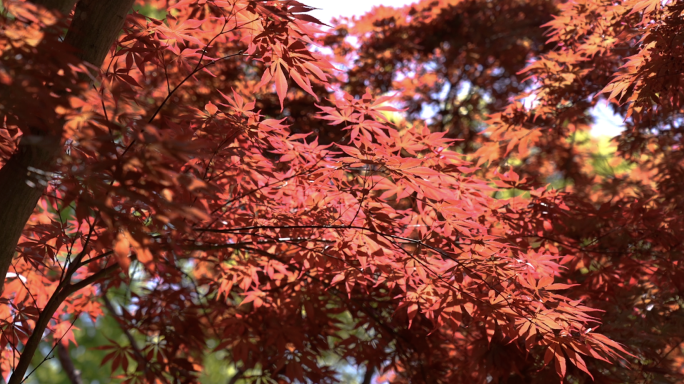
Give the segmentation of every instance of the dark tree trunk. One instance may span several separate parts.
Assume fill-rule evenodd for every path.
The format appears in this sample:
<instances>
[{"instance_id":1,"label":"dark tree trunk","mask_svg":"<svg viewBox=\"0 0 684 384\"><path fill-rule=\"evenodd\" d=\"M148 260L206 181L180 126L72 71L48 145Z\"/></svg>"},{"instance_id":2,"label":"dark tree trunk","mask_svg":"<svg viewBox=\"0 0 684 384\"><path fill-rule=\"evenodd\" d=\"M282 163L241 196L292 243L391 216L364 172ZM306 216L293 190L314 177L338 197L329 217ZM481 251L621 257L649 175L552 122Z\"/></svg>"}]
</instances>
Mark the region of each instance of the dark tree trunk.
<instances>
[{"instance_id":1,"label":"dark tree trunk","mask_svg":"<svg viewBox=\"0 0 684 384\"><path fill-rule=\"evenodd\" d=\"M36 133L22 138L17 151L0 170L0 277L0 292L2 292L4 280L12 261L17 243L28 220L44 190L45 185L40 183L39 176L29 171L33 169L44 170L49 169L61 152L61 136ZM101 66L111 46L120 32L126 16L135 0L80 0L76 6L72 22L65 38L65 42L73 46L78 57L97 67ZM43 311L15 369L9 383L18 384L22 381L32 358L42 338L43 333L51 317L65 298L55 294ZM32 0L38 4L67 13L72 8L75 0Z\"/></svg>"},{"instance_id":2,"label":"dark tree trunk","mask_svg":"<svg viewBox=\"0 0 684 384\"><path fill-rule=\"evenodd\" d=\"M0 274L2 278L0 282L0 293L4 285L4 280L12 261L16 246L26 222L33 211L45 187L41 183L41 175L29 171L29 167L40 170L46 169L59 153L60 145L60 139L56 137L47 135L42 137L38 136L22 139L17 152L13 154L6 164L0 170Z\"/></svg>"},{"instance_id":3,"label":"dark tree trunk","mask_svg":"<svg viewBox=\"0 0 684 384\"><path fill-rule=\"evenodd\" d=\"M32 174L29 169L47 170L61 152L60 137L36 134L35 135L23 137L16 152L0 170L0 277L0 293L3 289L5 277L11 264L17 244L25 225L34 209L44 190L44 185L40 183L40 175ZM77 4L72 22L64 41L76 48L76 55L97 67L101 66L111 46L120 32L126 16L133 4L134 0L82 0ZM34 3L65 12L73 7L75 0L33 0Z\"/></svg>"}]
</instances>

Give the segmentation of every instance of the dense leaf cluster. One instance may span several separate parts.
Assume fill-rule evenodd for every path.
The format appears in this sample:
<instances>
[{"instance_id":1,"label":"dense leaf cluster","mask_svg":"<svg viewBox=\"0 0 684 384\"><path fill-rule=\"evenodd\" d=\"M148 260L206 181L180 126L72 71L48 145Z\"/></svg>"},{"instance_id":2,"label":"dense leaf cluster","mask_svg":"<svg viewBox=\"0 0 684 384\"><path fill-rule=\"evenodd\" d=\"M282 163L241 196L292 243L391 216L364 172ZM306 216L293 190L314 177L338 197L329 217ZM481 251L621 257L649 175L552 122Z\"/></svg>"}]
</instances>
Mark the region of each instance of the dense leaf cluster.
<instances>
[{"instance_id":1,"label":"dense leaf cluster","mask_svg":"<svg viewBox=\"0 0 684 384\"><path fill-rule=\"evenodd\" d=\"M294 0L222 0L138 1L99 71L62 38L65 28L86 16L77 7L67 17L50 8L50 1L4 0L0 34L0 163L10 168L37 137L58 137L60 143L52 162L41 169L29 166L27 184L44 191L21 236L0 297L0 372L14 384L22 381L38 344L64 348L75 342L73 323L84 317L114 319L124 336L101 346L113 377L124 382L197 383L211 351L235 369L231 382L338 382L340 361L393 383L467 383L630 382L666 383L682 380L682 218L680 104L682 4L676 1L425 0L401 9L381 7L360 18L339 21L324 32L306 5ZM625 119L625 129L608 152L593 148L600 143L587 134L593 123L591 112L604 99Z\"/></svg>"}]
</instances>

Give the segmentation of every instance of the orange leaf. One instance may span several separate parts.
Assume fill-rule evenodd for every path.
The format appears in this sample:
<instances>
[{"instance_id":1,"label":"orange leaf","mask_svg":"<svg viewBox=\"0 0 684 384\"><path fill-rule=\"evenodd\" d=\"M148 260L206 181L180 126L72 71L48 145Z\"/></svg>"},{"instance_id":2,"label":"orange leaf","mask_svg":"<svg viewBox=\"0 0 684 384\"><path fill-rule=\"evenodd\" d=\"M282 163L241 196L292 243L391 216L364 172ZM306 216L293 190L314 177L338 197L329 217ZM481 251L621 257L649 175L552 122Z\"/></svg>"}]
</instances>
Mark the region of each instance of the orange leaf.
<instances>
[{"instance_id":1,"label":"orange leaf","mask_svg":"<svg viewBox=\"0 0 684 384\"><path fill-rule=\"evenodd\" d=\"M217 106L210 102L205 105L205 110L211 115L215 115L218 111L218 110Z\"/></svg>"},{"instance_id":2,"label":"orange leaf","mask_svg":"<svg viewBox=\"0 0 684 384\"><path fill-rule=\"evenodd\" d=\"M114 243L113 249L119 263L124 270L124 271L128 271L130 264L129 253L130 255L130 243L126 236L122 233L118 233L116 239Z\"/></svg>"},{"instance_id":3,"label":"orange leaf","mask_svg":"<svg viewBox=\"0 0 684 384\"><path fill-rule=\"evenodd\" d=\"M288 86L287 81L283 72L280 65L276 65L276 71L274 77L276 88L277 95L278 95L281 107L281 112L284 108L284 104L283 104L287 91Z\"/></svg>"}]
</instances>

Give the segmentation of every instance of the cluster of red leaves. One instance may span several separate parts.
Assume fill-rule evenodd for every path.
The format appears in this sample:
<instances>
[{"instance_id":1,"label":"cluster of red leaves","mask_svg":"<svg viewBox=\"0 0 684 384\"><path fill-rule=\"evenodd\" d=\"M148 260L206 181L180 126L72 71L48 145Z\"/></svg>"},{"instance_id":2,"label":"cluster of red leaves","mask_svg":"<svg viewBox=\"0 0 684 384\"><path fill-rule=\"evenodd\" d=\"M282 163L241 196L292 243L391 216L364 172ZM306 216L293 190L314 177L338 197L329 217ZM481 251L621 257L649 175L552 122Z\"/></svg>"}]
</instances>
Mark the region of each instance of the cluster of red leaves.
<instances>
[{"instance_id":1,"label":"cluster of red leaves","mask_svg":"<svg viewBox=\"0 0 684 384\"><path fill-rule=\"evenodd\" d=\"M476 172L501 188L514 188L508 196L527 192L512 200L501 220L509 223L508 237L518 245L549 252L562 267L554 272L566 282L575 284L565 294L604 311L602 331L612 339L624 343L635 356L622 365L609 366L591 358L586 365L597 382L681 382L683 334L677 324L684 322L682 295L681 216L682 177L680 79L682 72L680 50L682 3L675 1L583 1L497 1L426 1L400 9L380 8L360 19L344 20L323 41L349 69L339 78L340 86L359 96L363 87L370 85L379 90L402 89L401 104L407 108L410 121L418 122L419 114L429 104L428 129L465 140L452 145L484 169ZM494 382L507 380L511 371L523 382L548 382L547 370L539 369L538 362L556 350L529 354L513 348L504 340L476 350L460 349L452 355L451 366L466 372L483 359L491 362L489 374ZM624 117L625 132L613 139L618 152L604 164L608 172L598 172L596 166L600 160L587 133L594 121L591 110L606 99L614 112ZM563 187L563 192L543 199L535 194L536 188L550 183ZM568 382L583 382L590 379L581 365L569 370ZM410 364L413 369L429 365L428 354ZM409 374L400 371L394 379L411 381ZM471 381L468 371L455 382ZM539 40L545 28L547 38ZM484 334L478 339L486 346Z\"/></svg>"},{"instance_id":2,"label":"cluster of red leaves","mask_svg":"<svg viewBox=\"0 0 684 384\"><path fill-rule=\"evenodd\" d=\"M42 318L47 318L47 343L73 341L72 324L79 315L117 317L130 342L108 346L112 370L129 382L194 382L210 344L251 377L287 381L335 382L337 372L319 357L333 355L387 374L392 382L546 382L556 375L607 382L626 377L671 378L674 370L656 371L680 340L671 328L682 315L675 297L681 290L681 209L678 200L678 95L672 79L659 84L648 79L676 71L677 41L658 46L659 33L670 39L679 35L678 6L659 2L550 1L426 1L400 10L381 8L374 14L335 28L320 39L349 70L339 73L312 46L318 32L306 6L294 0L183 0L140 3L168 7L164 21L132 12L93 89L83 86L82 71L58 41L57 19L25 2L5 1L7 12L2 19L0 79L7 87L36 82L10 111L0 111L4 124L0 137L3 158L12 152L34 116L54 121L66 120L63 157L45 175L46 193L24 234L0 303L2 373L7 376ZM630 174L606 180L587 171L572 139L592 121L587 112L602 90L629 102L617 109L629 117L628 132L619 139L620 153L638 165ZM141 286L104 312L99 299L116 288ZM562 193L542 188L557 172L574 183ZM541 27L555 11L560 15L549 23L551 43L544 46ZM406 105L408 121L395 122L393 102ZM427 123L417 118L425 103L438 111ZM673 125L667 134L653 135L654 120ZM600 307L609 337L596 332L598 311ZM496 194L513 189L528 193L502 200ZM497 172L512 158L520 164L515 171ZM629 354L615 339L640 358L629 372ZM516 75L531 58L525 82ZM378 95L392 89L403 91L394 98ZM288 92L290 79L304 91ZM307 129L296 127L305 110ZM57 92L42 92L51 80ZM292 128L277 116L291 116ZM618 68L630 54L630 67ZM47 53L54 61L37 60Z\"/></svg>"},{"instance_id":3,"label":"cluster of red leaves","mask_svg":"<svg viewBox=\"0 0 684 384\"><path fill-rule=\"evenodd\" d=\"M681 75L682 2L674 1L541 1L533 8L521 8L532 2L426 1L401 9L381 8L374 14L339 25L325 41L350 69L340 80L352 93L360 93L354 84L385 84L386 88L403 89L402 102L415 119L425 101L433 105L429 129L466 140L454 145L482 168L477 175L495 179L496 186L527 192L509 201L506 214L498 217L510 225L504 234L519 246L547 252L563 267L554 271L565 282L576 284L564 293L602 311L602 333L626 345L634 355L621 365L609 366L594 358L569 370L569 382L589 381L588 370L597 382L681 382L683 334L677 324L684 322L682 295L682 186ZM459 350L451 364L466 371L482 358L492 362L489 373L494 381L505 381L511 371L523 382L546 382L550 380L535 362L562 356L554 347L533 356L508 348L506 338L497 346L490 345L475 352ZM596 171L597 157L587 133L594 121L592 110L605 99L614 112L624 117L625 132L613 139L617 149L606 173ZM527 44L512 55L496 55L506 44L502 39L531 42L540 35L528 32L500 35L496 29L513 30L517 16L533 28L546 28L546 45ZM536 188L552 183L564 189L556 195L538 196ZM472 25L456 16L467 15L497 22ZM476 34L484 44L472 45L458 39ZM461 33L442 38L441 32L459 26ZM469 77L473 64L456 60L470 58L479 72L476 78ZM478 94L486 95L475 104L467 104ZM499 9L508 9L507 17L497 18ZM518 81L514 84L501 82L507 75ZM413 363L414 368L427 363L427 358ZM402 38L401 51L391 56ZM454 382L469 382L464 376ZM561 364L555 371L566 372ZM346 39L347 33L359 40ZM397 375L411 381L403 372Z\"/></svg>"}]
</instances>

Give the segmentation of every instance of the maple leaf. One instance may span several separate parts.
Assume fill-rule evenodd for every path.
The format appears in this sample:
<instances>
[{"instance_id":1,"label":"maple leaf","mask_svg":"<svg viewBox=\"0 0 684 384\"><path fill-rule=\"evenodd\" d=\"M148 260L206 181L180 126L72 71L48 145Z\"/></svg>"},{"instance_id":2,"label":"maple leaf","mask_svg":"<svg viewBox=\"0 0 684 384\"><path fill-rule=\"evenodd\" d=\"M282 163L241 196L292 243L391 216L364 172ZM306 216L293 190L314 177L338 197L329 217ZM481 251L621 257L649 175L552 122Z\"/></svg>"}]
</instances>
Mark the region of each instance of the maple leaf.
<instances>
[{"instance_id":1,"label":"maple leaf","mask_svg":"<svg viewBox=\"0 0 684 384\"><path fill-rule=\"evenodd\" d=\"M161 24L156 28L163 37L162 41L171 47L175 47L180 43L187 42L201 45L201 41L194 33L203 24L201 20L186 19L180 21L172 16L168 16L166 20L167 24Z\"/></svg>"},{"instance_id":2,"label":"maple leaf","mask_svg":"<svg viewBox=\"0 0 684 384\"><path fill-rule=\"evenodd\" d=\"M677 381L682 356L675 326L680 309L672 295L681 290L681 139L680 135L682 6L679 2L514 0L496 3L422 0L405 7L381 7L351 20L339 19L325 32L309 7L296 0L148 0L138 12L130 12L130 2L80 2L68 17L28 2L11 0L0 15L0 186L0 260L6 274L0 296L0 372L12 384L24 381L38 346L59 341L85 343L82 334L102 331L99 318L108 317L126 339L92 350L106 368L97 371L99 381L196 382L208 350L225 351L242 374L257 372L259 381L333 382L345 368L320 358L340 353L359 368L397 383L543 382L556 375L582 381L644 381L643 368L634 369L631 357L660 363L647 379L665 383ZM592 137L594 107L605 98L626 129L610 141ZM81 324L88 332L71 332L69 326L82 314L93 320ZM96 44L79 40L97 36ZM596 330L606 318L611 326Z\"/></svg>"}]
</instances>

